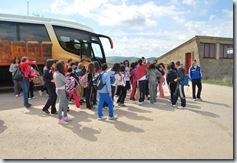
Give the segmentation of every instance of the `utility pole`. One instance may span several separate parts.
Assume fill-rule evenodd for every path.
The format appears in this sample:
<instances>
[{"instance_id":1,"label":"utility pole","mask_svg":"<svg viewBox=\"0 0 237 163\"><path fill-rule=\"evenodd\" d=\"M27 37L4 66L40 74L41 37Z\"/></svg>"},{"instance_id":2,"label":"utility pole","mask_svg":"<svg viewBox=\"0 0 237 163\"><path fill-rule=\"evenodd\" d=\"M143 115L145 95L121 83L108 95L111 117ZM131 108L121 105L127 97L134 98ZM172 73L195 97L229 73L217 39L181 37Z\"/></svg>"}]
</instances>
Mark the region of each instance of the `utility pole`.
<instances>
[{"instance_id":1,"label":"utility pole","mask_svg":"<svg viewBox=\"0 0 237 163\"><path fill-rule=\"evenodd\" d=\"M29 16L29 2L27 2L27 16Z\"/></svg>"}]
</instances>

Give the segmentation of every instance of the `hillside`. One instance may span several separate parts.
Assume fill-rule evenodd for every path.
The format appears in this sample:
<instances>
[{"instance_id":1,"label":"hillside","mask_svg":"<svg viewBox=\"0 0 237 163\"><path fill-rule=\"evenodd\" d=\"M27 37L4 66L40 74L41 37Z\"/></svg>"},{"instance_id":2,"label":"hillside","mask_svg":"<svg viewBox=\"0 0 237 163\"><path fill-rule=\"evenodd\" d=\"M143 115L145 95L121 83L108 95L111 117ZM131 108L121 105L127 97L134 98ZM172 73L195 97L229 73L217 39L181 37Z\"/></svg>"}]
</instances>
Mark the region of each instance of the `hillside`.
<instances>
[{"instance_id":1,"label":"hillside","mask_svg":"<svg viewBox=\"0 0 237 163\"><path fill-rule=\"evenodd\" d=\"M106 57L106 58L107 63L111 63L120 62L118 63L125 61L123 60L128 60L131 64L131 62L135 62L139 60L141 58L135 57L130 57L116 56L108 56L110 57ZM147 61L151 61L157 58L155 57L146 58L149 60Z\"/></svg>"}]
</instances>

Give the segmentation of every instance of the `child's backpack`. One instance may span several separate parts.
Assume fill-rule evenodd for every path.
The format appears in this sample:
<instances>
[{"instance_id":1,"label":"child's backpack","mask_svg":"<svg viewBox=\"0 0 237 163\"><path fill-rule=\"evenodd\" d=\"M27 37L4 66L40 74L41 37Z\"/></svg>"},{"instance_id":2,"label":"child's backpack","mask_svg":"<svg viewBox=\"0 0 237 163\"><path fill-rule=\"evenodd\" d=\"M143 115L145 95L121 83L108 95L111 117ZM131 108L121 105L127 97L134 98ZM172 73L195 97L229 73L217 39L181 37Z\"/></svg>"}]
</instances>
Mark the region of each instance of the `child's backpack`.
<instances>
[{"instance_id":1,"label":"child's backpack","mask_svg":"<svg viewBox=\"0 0 237 163\"><path fill-rule=\"evenodd\" d=\"M66 77L69 82L70 83L66 84L66 92L70 94L70 93L74 93L73 92L76 82L75 78L71 76L68 76Z\"/></svg>"},{"instance_id":2,"label":"child's backpack","mask_svg":"<svg viewBox=\"0 0 237 163\"><path fill-rule=\"evenodd\" d=\"M116 79L115 78L115 73L113 73L112 75L111 73L110 80L111 85L115 83Z\"/></svg>"},{"instance_id":3,"label":"child's backpack","mask_svg":"<svg viewBox=\"0 0 237 163\"><path fill-rule=\"evenodd\" d=\"M107 84L102 82L102 77L103 73L100 74L98 74L93 77L92 82L93 82L93 86L96 90L100 90Z\"/></svg>"},{"instance_id":4,"label":"child's backpack","mask_svg":"<svg viewBox=\"0 0 237 163\"><path fill-rule=\"evenodd\" d=\"M189 75L188 77L185 73L184 76L184 77L181 83L181 84L185 86L189 86L189 83L188 85L189 81Z\"/></svg>"},{"instance_id":5,"label":"child's backpack","mask_svg":"<svg viewBox=\"0 0 237 163\"><path fill-rule=\"evenodd\" d=\"M79 85L84 88L87 88L88 86L88 73L84 74L84 75L79 77L79 82L80 84Z\"/></svg>"},{"instance_id":6,"label":"child's backpack","mask_svg":"<svg viewBox=\"0 0 237 163\"><path fill-rule=\"evenodd\" d=\"M20 67L18 67L15 72L13 76L12 75L12 79L18 81L16 82L21 82L22 81L24 76L22 71L21 71Z\"/></svg>"}]
</instances>

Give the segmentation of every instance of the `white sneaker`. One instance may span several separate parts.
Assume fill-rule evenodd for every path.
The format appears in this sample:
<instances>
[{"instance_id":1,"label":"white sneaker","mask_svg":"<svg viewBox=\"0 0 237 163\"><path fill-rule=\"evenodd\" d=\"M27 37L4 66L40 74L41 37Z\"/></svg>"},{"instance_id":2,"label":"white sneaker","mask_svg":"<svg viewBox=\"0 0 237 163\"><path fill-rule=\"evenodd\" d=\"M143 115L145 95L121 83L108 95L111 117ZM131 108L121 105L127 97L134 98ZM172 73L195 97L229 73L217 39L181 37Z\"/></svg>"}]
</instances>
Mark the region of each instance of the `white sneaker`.
<instances>
[{"instance_id":1,"label":"white sneaker","mask_svg":"<svg viewBox=\"0 0 237 163\"><path fill-rule=\"evenodd\" d=\"M42 96L43 91L42 93L41 89L39 92L38 90L39 95Z\"/></svg>"},{"instance_id":2,"label":"white sneaker","mask_svg":"<svg viewBox=\"0 0 237 163\"><path fill-rule=\"evenodd\" d=\"M58 120L58 124L64 125L69 124L62 119L64 118Z\"/></svg>"},{"instance_id":3,"label":"white sneaker","mask_svg":"<svg viewBox=\"0 0 237 163\"><path fill-rule=\"evenodd\" d=\"M193 99L193 101L198 101L195 99Z\"/></svg>"},{"instance_id":4,"label":"white sneaker","mask_svg":"<svg viewBox=\"0 0 237 163\"><path fill-rule=\"evenodd\" d=\"M171 104L172 107L176 108L178 106L174 105Z\"/></svg>"},{"instance_id":5,"label":"white sneaker","mask_svg":"<svg viewBox=\"0 0 237 163\"><path fill-rule=\"evenodd\" d=\"M140 105L144 104L141 102L136 103L139 105Z\"/></svg>"},{"instance_id":6,"label":"white sneaker","mask_svg":"<svg viewBox=\"0 0 237 163\"><path fill-rule=\"evenodd\" d=\"M116 120L118 118L115 114L113 117L109 117L109 120Z\"/></svg>"},{"instance_id":7,"label":"white sneaker","mask_svg":"<svg viewBox=\"0 0 237 163\"><path fill-rule=\"evenodd\" d=\"M182 106L178 106L178 109L184 109L184 107Z\"/></svg>"},{"instance_id":8,"label":"white sneaker","mask_svg":"<svg viewBox=\"0 0 237 163\"><path fill-rule=\"evenodd\" d=\"M106 120L107 118L103 116L102 117L98 117L98 120Z\"/></svg>"},{"instance_id":9,"label":"white sneaker","mask_svg":"<svg viewBox=\"0 0 237 163\"><path fill-rule=\"evenodd\" d=\"M15 97L18 97L20 95L15 95Z\"/></svg>"},{"instance_id":10,"label":"white sneaker","mask_svg":"<svg viewBox=\"0 0 237 163\"><path fill-rule=\"evenodd\" d=\"M28 100L31 100L31 98L28 98Z\"/></svg>"}]
</instances>

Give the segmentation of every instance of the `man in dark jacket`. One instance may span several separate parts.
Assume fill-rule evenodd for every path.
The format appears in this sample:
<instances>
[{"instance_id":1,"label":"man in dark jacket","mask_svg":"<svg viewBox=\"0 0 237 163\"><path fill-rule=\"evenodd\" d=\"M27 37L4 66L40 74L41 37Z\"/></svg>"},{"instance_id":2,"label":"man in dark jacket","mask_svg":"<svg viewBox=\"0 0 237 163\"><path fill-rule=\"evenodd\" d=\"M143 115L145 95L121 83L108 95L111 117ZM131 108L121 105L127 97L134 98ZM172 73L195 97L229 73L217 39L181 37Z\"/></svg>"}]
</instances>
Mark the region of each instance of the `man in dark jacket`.
<instances>
[{"instance_id":1,"label":"man in dark jacket","mask_svg":"<svg viewBox=\"0 0 237 163\"><path fill-rule=\"evenodd\" d=\"M179 96L181 100L181 106L178 106L179 109L184 109L184 108L186 105L186 99L184 91L184 86L182 85L182 81L184 78L185 73L185 69L182 67L181 66L180 61L177 61L175 65L176 65L177 71L177 78L173 81L177 83L177 86L174 94L174 98L172 102L173 107L176 107L176 104L177 102Z\"/></svg>"}]
</instances>

